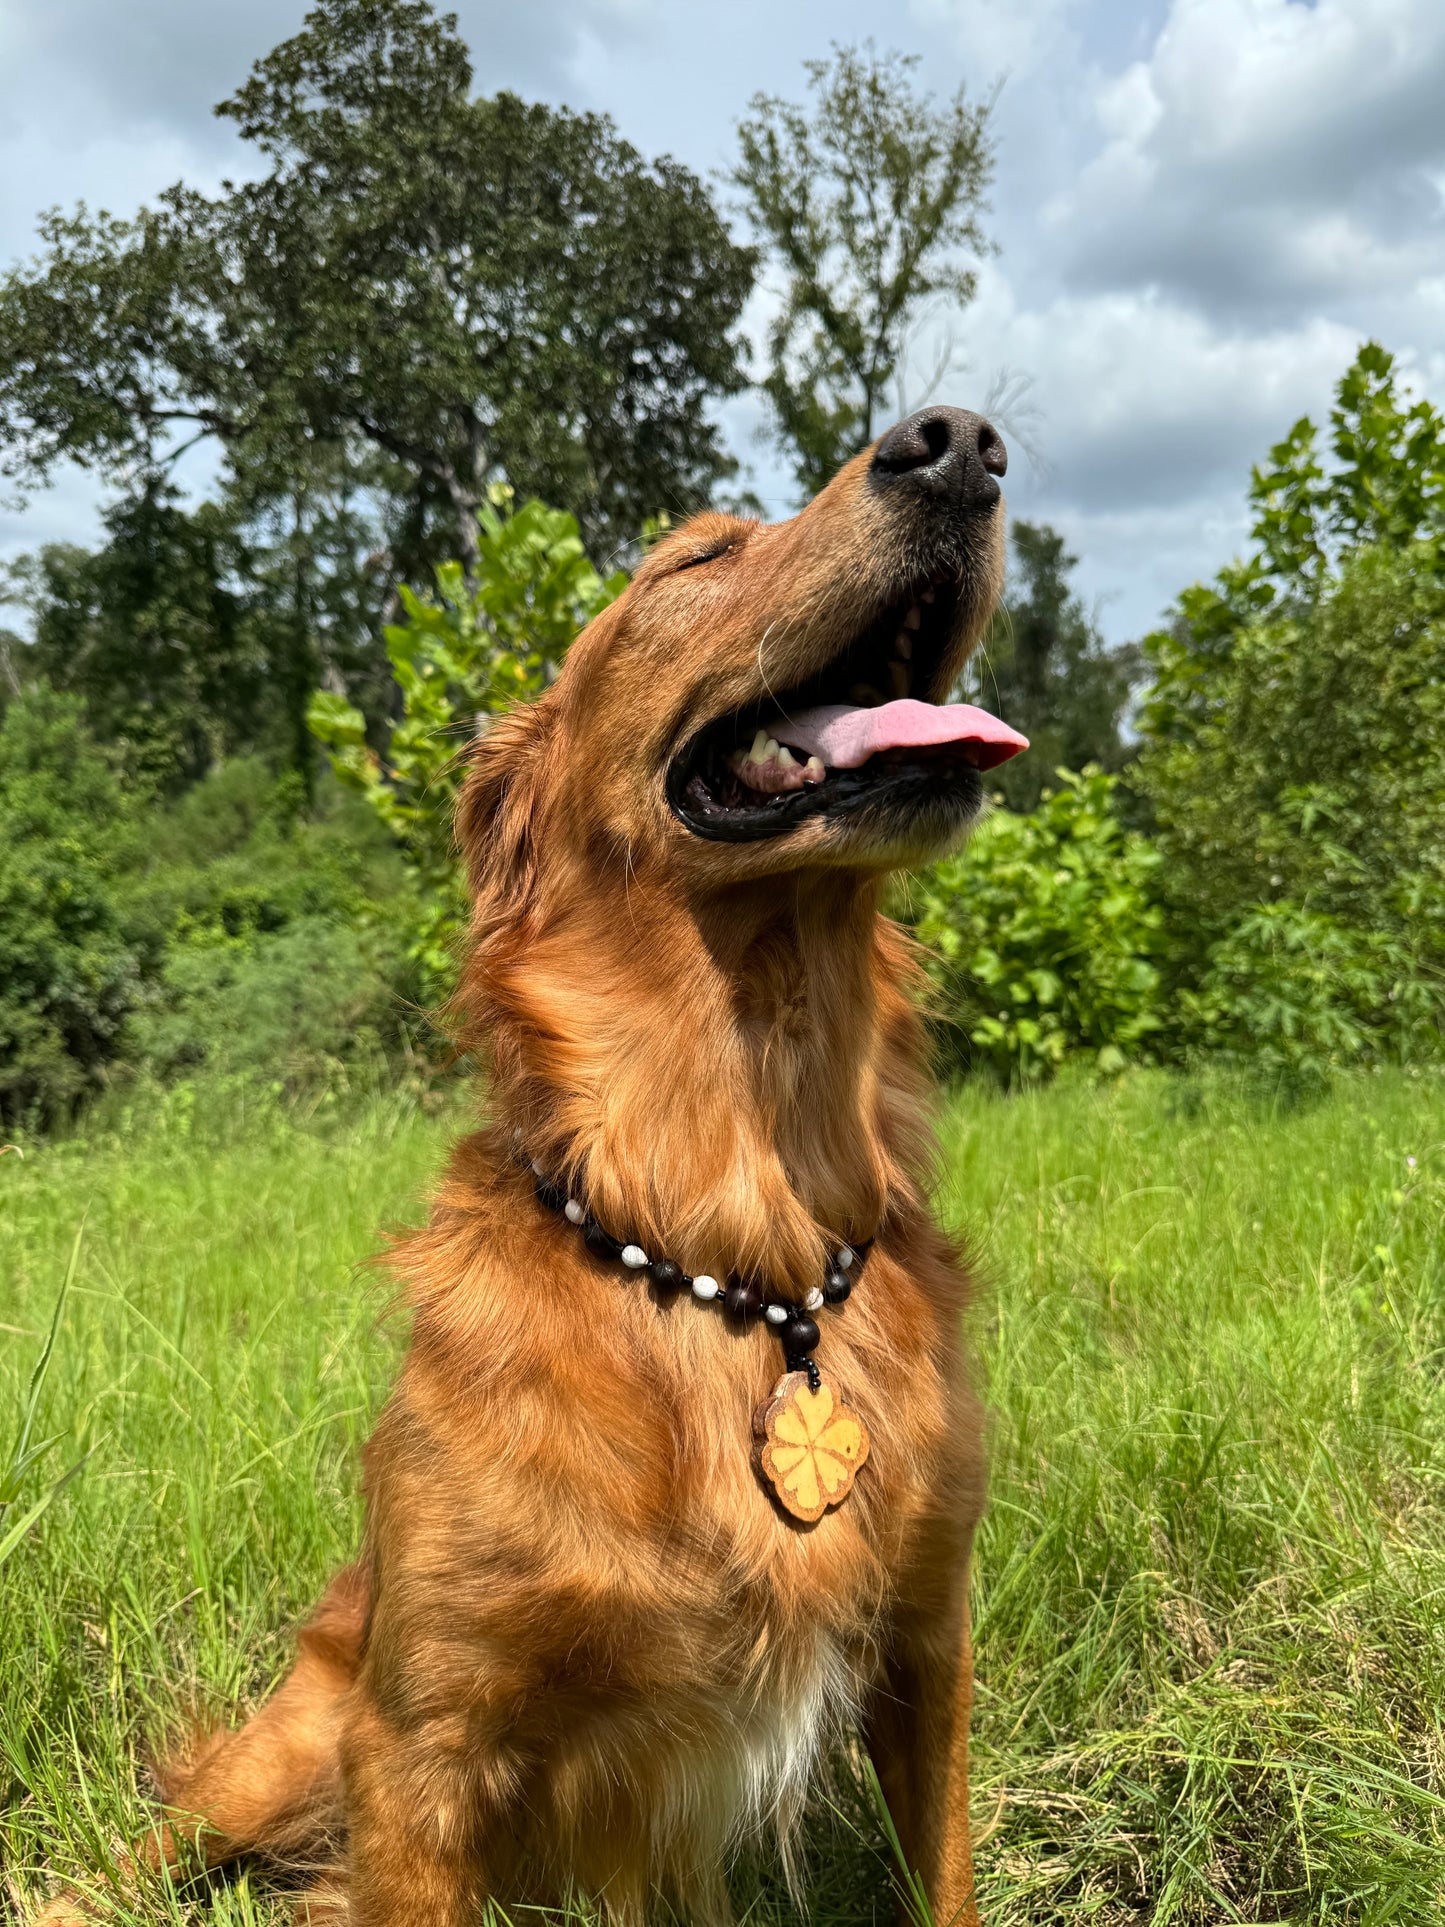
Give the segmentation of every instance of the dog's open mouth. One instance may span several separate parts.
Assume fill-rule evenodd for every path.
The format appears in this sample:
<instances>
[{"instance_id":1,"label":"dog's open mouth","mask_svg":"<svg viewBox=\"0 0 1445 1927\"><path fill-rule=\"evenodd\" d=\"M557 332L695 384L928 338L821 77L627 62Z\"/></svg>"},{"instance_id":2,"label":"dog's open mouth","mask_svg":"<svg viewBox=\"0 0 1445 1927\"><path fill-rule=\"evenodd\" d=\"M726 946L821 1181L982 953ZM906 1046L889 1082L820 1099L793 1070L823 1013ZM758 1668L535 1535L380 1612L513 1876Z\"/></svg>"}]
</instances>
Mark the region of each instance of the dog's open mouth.
<instances>
[{"instance_id":1,"label":"dog's open mouth","mask_svg":"<svg viewBox=\"0 0 1445 1927\"><path fill-rule=\"evenodd\" d=\"M749 841L781 834L812 815L853 815L876 806L901 819L925 808L971 818L983 802L980 773L1027 748L1027 740L988 712L964 703L943 703L942 669L957 619L958 585L947 582L929 584L885 611L809 682L719 719L698 733L671 762L667 779L668 801L675 815L694 833L717 840Z\"/></svg>"}]
</instances>

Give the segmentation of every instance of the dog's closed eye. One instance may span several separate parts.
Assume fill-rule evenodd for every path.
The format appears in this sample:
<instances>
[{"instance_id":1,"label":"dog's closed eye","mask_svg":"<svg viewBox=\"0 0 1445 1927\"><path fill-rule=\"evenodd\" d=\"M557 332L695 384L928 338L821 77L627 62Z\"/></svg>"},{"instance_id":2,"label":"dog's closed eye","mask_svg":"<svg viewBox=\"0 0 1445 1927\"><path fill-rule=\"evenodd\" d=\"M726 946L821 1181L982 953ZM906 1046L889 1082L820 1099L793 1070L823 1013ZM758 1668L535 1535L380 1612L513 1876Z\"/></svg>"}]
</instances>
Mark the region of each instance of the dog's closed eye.
<instances>
[{"instance_id":1,"label":"dog's closed eye","mask_svg":"<svg viewBox=\"0 0 1445 1927\"><path fill-rule=\"evenodd\" d=\"M703 565L719 559L733 551L737 546L736 539L731 539L711 545L696 552L682 557L675 564L672 573L678 573Z\"/></svg>"}]
</instances>

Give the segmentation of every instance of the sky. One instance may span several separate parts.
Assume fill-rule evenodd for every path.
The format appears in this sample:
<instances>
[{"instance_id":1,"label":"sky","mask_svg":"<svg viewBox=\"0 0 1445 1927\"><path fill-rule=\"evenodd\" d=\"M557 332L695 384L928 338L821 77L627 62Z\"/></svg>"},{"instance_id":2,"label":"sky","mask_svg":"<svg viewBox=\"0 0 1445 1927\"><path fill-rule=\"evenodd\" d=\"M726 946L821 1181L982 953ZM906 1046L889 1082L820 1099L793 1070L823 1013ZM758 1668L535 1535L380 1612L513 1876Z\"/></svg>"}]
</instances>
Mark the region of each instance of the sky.
<instances>
[{"instance_id":1,"label":"sky","mask_svg":"<svg viewBox=\"0 0 1445 1927\"><path fill-rule=\"evenodd\" d=\"M976 300L947 324L954 364L937 398L976 407L993 397L1013 453L1007 487L1012 513L1054 523L1080 558L1076 582L1111 642L1140 636L1184 588L1242 550L1248 470L1303 412L1325 418L1334 384L1365 337L1383 340L1415 389L1445 403L1445 11L1440 0L732 0L723 8L676 0L457 0L480 86L609 113L632 143L715 178L730 164L736 121L756 91L801 95L804 60L865 37L919 56L918 83L940 95L996 92L997 171L986 225L999 250L983 264ZM127 0L0 0L0 264L34 252L36 211L81 200L123 215L178 177L208 187L246 164L231 130L210 113L260 56L299 25L305 0ZM90 540L100 499L88 477L68 473L21 511L0 508L0 558L54 539ZM727 407L726 429L771 516L792 508L786 472L760 436L762 410L748 397ZM908 404L928 399L915 372Z\"/></svg>"}]
</instances>

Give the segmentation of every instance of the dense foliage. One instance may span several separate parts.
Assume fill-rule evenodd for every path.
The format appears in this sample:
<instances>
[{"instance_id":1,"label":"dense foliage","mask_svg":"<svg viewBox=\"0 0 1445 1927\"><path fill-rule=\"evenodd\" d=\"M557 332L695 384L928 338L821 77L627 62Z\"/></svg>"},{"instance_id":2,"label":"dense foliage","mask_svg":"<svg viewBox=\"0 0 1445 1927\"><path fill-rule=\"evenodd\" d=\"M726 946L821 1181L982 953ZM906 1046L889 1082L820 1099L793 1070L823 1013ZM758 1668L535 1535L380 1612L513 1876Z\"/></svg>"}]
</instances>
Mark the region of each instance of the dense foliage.
<instances>
[{"instance_id":1,"label":"dense foliage","mask_svg":"<svg viewBox=\"0 0 1445 1927\"><path fill-rule=\"evenodd\" d=\"M117 874L132 852L132 829L123 792L106 762L83 731L74 702L42 686L10 704L0 725L0 1122L54 1124L104 1079L137 992L141 969L140 948L117 891Z\"/></svg>"},{"instance_id":2,"label":"dense foliage","mask_svg":"<svg viewBox=\"0 0 1445 1927\"><path fill-rule=\"evenodd\" d=\"M1115 807L1113 778L1092 768L1077 776L1064 771L1032 815L997 810L962 851L920 877L911 894L910 916L936 961L942 1036L951 1062L961 1067L986 1067L1004 1081L1034 1081L1053 1072L1068 1056L1085 1051L1104 1073L1152 1052L1161 1027L1158 959L1163 943L1153 884L1159 856L1145 839L1122 825Z\"/></svg>"},{"instance_id":3,"label":"dense foliage","mask_svg":"<svg viewBox=\"0 0 1445 1927\"><path fill-rule=\"evenodd\" d=\"M751 256L733 243L700 182L673 161L645 162L603 118L472 93L471 63L451 16L439 17L425 0L321 0L300 32L257 63L250 80L218 109L255 149L262 172L210 198L180 183L129 221L80 212L45 217L42 255L0 283L0 464L24 483L65 457L110 473L154 469L170 452L175 424L218 441L226 462L283 494L319 445L346 456L423 523L442 518L448 552L466 557L487 483L500 470L624 540L648 513L705 493L728 466L706 404L742 385L733 331L752 280Z\"/></svg>"},{"instance_id":4,"label":"dense foliage","mask_svg":"<svg viewBox=\"0 0 1445 1927\"><path fill-rule=\"evenodd\" d=\"M205 1069L296 1091L346 1075L347 1068L406 1055L419 1022L408 938L418 919L416 888L371 815L331 786L308 808L295 777L276 778L259 760L236 759L169 807L124 785L87 729L75 700L39 684L10 704L0 725L0 1121L9 1130L54 1127L70 1118L82 1101L141 1077L173 1077Z\"/></svg>"},{"instance_id":5,"label":"dense foliage","mask_svg":"<svg viewBox=\"0 0 1445 1927\"><path fill-rule=\"evenodd\" d=\"M176 792L233 754L263 749L284 760L294 755L297 715L309 694L307 651L297 648L292 626L257 585L246 582L247 558L233 523L209 503L189 512L163 491L147 491L135 500L123 498L106 515L108 542L93 553L75 545L50 545L16 569L15 591L26 599L34 616L32 645L24 659L29 673L79 697L90 733L111 746L130 779Z\"/></svg>"}]
</instances>

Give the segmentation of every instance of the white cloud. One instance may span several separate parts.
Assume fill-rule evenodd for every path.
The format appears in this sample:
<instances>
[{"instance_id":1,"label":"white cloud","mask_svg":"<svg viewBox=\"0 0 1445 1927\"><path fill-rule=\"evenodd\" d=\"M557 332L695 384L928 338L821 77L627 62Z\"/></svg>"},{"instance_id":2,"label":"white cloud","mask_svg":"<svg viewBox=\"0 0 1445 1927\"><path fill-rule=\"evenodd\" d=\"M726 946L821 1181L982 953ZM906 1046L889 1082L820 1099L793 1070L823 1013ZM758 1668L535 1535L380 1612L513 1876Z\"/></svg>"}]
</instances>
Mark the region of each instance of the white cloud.
<instances>
[{"instance_id":1,"label":"white cloud","mask_svg":"<svg viewBox=\"0 0 1445 1927\"><path fill-rule=\"evenodd\" d=\"M1035 307L1025 303L997 264L987 270L966 338L972 378L963 400L977 399L1000 369L1027 369L1032 376L1019 436L1005 417L1005 432L1015 444L1007 492L1013 514L1055 522L1084 560L1080 583L1100 603L1105 632L1118 641L1146 629L1186 583L1211 571L1239 549L1246 532L1245 494L1250 468L1301 413L1324 414L1334 382L1358 345L1347 326L1318 316L1272 331L1222 324L1154 290L1067 291ZM1039 463L1018 459L1020 439L1039 449Z\"/></svg>"},{"instance_id":2,"label":"white cloud","mask_svg":"<svg viewBox=\"0 0 1445 1927\"><path fill-rule=\"evenodd\" d=\"M1345 302L1411 283L1438 261L1445 216L1434 181L1445 158L1445 7L1427 0L1175 0L1149 55L1095 81L1092 101L1103 143L1076 180L1054 195L1043 218L1073 277L1092 286L1156 284L1182 291L1210 310L1273 311L1302 303Z\"/></svg>"},{"instance_id":3,"label":"white cloud","mask_svg":"<svg viewBox=\"0 0 1445 1927\"><path fill-rule=\"evenodd\" d=\"M923 29L945 31L966 63L975 82L996 75L1006 76L1036 67L1058 41L1080 9L1078 0L912 0L911 14Z\"/></svg>"}]
</instances>

